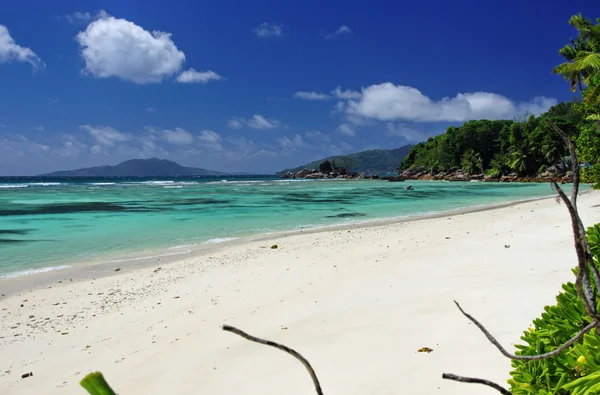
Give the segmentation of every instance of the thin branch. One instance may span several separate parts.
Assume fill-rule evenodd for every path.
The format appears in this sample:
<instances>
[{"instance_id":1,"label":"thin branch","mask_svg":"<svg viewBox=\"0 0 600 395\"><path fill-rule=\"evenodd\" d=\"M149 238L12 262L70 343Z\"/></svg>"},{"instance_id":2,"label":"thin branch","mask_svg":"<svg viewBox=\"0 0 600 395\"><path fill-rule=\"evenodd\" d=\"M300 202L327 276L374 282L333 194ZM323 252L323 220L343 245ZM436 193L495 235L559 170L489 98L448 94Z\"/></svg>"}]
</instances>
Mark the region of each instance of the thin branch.
<instances>
[{"instance_id":1,"label":"thin branch","mask_svg":"<svg viewBox=\"0 0 600 395\"><path fill-rule=\"evenodd\" d=\"M577 195L579 190L580 178L580 169L575 146L573 142L564 131L551 121L548 121L557 134L563 139L568 148L571 160L571 164L573 175L573 187L571 201L574 209L573 212L569 211L571 215L573 223L577 222L578 223L580 237L575 241L580 243L585 255L585 259L588 263L589 269L592 273L596 286L596 290L600 291L600 274L594 263L586 235L586 231L577 211ZM555 188L560 190L555 183ZM594 307L595 312L595 304L592 304Z\"/></svg>"},{"instance_id":2,"label":"thin branch","mask_svg":"<svg viewBox=\"0 0 600 395\"><path fill-rule=\"evenodd\" d=\"M572 227L576 252L578 259L578 275L575 283L578 294L583 303L587 314L591 317L597 317L594 300L594 294L590 284L589 273L590 267L595 265L593 263L589 266L588 253L589 247L585 233L581 233L582 224L576 209L566 195L555 181L551 181L560 198L566 206L569 212L572 222Z\"/></svg>"},{"instance_id":3,"label":"thin branch","mask_svg":"<svg viewBox=\"0 0 600 395\"><path fill-rule=\"evenodd\" d=\"M510 391L507 390L501 386L495 383L485 379L473 378L455 375L455 374L444 373L442 376L443 379L447 379L456 381L461 382L482 384L491 387L495 389L504 395L512 395Z\"/></svg>"},{"instance_id":4,"label":"thin branch","mask_svg":"<svg viewBox=\"0 0 600 395\"><path fill-rule=\"evenodd\" d=\"M580 172L579 165L574 144L572 142L567 134L555 124L552 121L548 120L548 122L555 131L563 140L569 151L570 156L573 175L573 187L571 199L572 204L576 209L577 205L577 197L579 189L580 177Z\"/></svg>"},{"instance_id":5,"label":"thin branch","mask_svg":"<svg viewBox=\"0 0 600 395\"><path fill-rule=\"evenodd\" d=\"M556 349L550 352L538 355L527 356L525 355L518 355L512 354L507 351L502 346L495 338L479 321L469 314L464 311L458 302L454 301L461 312L464 315L479 328L493 345L505 356L511 359L520 360L540 360L554 356L560 353L569 347L581 338L593 328L599 325L598 319L595 319L572 338Z\"/></svg>"},{"instance_id":6,"label":"thin branch","mask_svg":"<svg viewBox=\"0 0 600 395\"><path fill-rule=\"evenodd\" d=\"M238 335L250 341L269 346L276 348L285 352L291 355L301 362L304 366L310 375L318 395L323 395L323 393L318 379L314 370L308 361L301 354L290 348L284 345L271 341L259 338L252 336L241 330L231 326L227 325L223 325L222 328L224 330Z\"/></svg>"}]
</instances>

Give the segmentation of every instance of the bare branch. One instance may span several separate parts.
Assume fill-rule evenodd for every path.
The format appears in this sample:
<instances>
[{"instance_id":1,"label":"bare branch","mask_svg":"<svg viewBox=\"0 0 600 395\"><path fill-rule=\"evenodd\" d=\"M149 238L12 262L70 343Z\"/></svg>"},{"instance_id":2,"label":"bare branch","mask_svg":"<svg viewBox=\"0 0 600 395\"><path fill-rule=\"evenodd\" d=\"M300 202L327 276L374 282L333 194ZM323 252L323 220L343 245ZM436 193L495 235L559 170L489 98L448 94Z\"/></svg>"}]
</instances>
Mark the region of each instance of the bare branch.
<instances>
[{"instance_id":1,"label":"bare branch","mask_svg":"<svg viewBox=\"0 0 600 395\"><path fill-rule=\"evenodd\" d=\"M577 205L577 197L579 189L580 177L580 172L579 165L574 144L572 142L567 134L555 124L548 120L548 122L555 131L563 140L569 151L572 169L573 175L573 187L571 199L572 204L576 209Z\"/></svg>"},{"instance_id":2,"label":"bare branch","mask_svg":"<svg viewBox=\"0 0 600 395\"><path fill-rule=\"evenodd\" d=\"M578 259L578 271L577 278L575 283L578 294L584 305L587 314L592 317L597 317L594 300L594 294L590 284L589 273L590 267L594 267L594 271L597 275L596 269L589 252L589 247L586 236L581 230L583 226L579 217L576 209L566 195L555 181L551 181L560 198L566 206L569 212L572 222L572 227L574 239L574 243Z\"/></svg>"},{"instance_id":3,"label":"bare branch","mask_svg":"<svg viewBox=\"0 0 600 395\"><path fill-rule=\"evenodd\" d=\"M573 175L573 187L571 199L571 203L574 209L573 211L569 210L573 223L577 222L579 229L580 237L575 241L580 243L584 252L586 261L588 262L589 268L593 275L597 290L600 290L600 275L593 261L586 234L585 228L577 212L577 195L579 190L580 178L580 169L576 152L575 145L564 131L551 121L548 121L552 127L563 140L567 146L569 150ZM557 190L559 189L555 183L554 186ZM595 307L595 303L591 305Z\"/></svg>"},{"instance_id":4,"label":"bare branch","mask_svg":"<svg viewBox=\"0 0 600 395\"><path fill-rule=\"evenodd\" d=\"M572 345L584 335L599 324L598 319L595 319L572 338L556 349L550 352L538 355L527 356L525 355L518 355L512 354L507 351L502 346L495 338L479 321L469 314L464 311L458 302L454 301L461 313L477 326L485 335L492 344L505 356L511 359L522 360L540 360L554 356L560 353Z\"/></svg>"},{"instance_id":5,"label":"bare branch","mask_svg":"<svg viewBox=\"0 0 600 395\"><path fill-rule=\"evenodd\" d=\"M495 389L504 395L511 395L511 392L507 390L501 386L495 383L485 379L473 378L455 375L455 374L444 373L442 376L443 379L447 379L456 381L461 382L482 384L491 387Z\"/></svg>"},{"instance_id":6,"label":"bare branch","mask_svg":"<svg viewBox=\"0 0 600 395\"><path fill-rule=\"evenodd\" d=\"M314 370L308 361L301 354L290 348L284 345L271 341L255 337L246 333L241 330L231 326L227 325L223 325L222 328L224 330L238 335L250 341L269 346L276 348L285 352L291 355L301 362L307 370L310 375L318 395L323 395L323 393L318 379Z\"/></svg>"}]
</instances>

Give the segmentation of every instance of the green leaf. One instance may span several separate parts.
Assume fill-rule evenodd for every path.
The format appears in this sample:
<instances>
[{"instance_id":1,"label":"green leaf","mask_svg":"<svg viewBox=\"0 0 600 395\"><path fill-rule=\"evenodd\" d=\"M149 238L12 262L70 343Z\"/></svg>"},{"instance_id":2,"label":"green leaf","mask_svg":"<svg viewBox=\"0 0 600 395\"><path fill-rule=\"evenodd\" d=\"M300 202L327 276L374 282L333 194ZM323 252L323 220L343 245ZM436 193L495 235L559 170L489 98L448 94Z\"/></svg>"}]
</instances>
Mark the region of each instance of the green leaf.
<instances>
[{"instance_id":1,"label":"green leaf","mask_svg":"<svg viewBox=\"0 0 600 395\"><path fill-rule=\"evenodd\" d=\"M83 387L88 391L90 395L117 395L111 388L103 377L102 373L98 372L94 372L89 374L82 379L80 383L82 387Z\"/></svg>"}]
</instances>

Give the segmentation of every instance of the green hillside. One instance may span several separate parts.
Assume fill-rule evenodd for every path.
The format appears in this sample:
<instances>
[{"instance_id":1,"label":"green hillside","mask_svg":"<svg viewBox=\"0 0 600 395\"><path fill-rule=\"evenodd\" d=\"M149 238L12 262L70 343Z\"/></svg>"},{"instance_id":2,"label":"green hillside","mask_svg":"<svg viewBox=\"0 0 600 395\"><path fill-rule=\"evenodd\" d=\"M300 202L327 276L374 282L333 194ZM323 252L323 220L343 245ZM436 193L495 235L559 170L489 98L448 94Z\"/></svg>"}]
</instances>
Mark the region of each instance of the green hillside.
<instances>
[{"instance_id":1,"label":"green hillside","mask_svg":"<svg viewBox=\"0 0 600 395\"><path fill-rule=\"evenodd\" d=\"M390 174L395 174L401 162L412 148L412 145L406 145L399 148L388 150L383 150L379 149L373 150L369 150L347 155L339 156L333 156L314 161L307 164L293 168L283 170L275 174L279 175L289 171L293 172L297 172L305 168L318 168L321 163L325 160L335 163L336 166L345 167L348 171L363 172L370 174L377 174L381 175Z\"/></svg>"}]
</instances>

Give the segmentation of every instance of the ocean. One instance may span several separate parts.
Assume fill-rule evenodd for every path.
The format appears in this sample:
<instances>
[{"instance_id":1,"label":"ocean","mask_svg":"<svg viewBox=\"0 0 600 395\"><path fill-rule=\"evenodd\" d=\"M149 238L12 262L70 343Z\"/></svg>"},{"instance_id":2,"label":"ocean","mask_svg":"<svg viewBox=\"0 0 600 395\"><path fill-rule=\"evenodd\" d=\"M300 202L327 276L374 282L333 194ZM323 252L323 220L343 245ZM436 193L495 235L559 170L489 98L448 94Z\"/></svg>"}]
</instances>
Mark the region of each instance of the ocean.
<instances>
[{"instance_id":1,"label":"ocean","mask_svg":"<svg viewBox=\"0 0 600 395\"><path fill-rule=\"evenodd\" d=\"M549 184L486 183L480 182L439 182L417 181L394 183L377 180L288 180L243 177L245 178L97 179L0 178L0 279L84 264L112 257L135 253L153 254L168 251L176 252L204 243L215 243L241 237L281 231L323 227L332 225L444 212L449 210L550 196L554 194ZM403 188L408 184L415 186L411 192Z\"/></svg>"}]
</instances>

